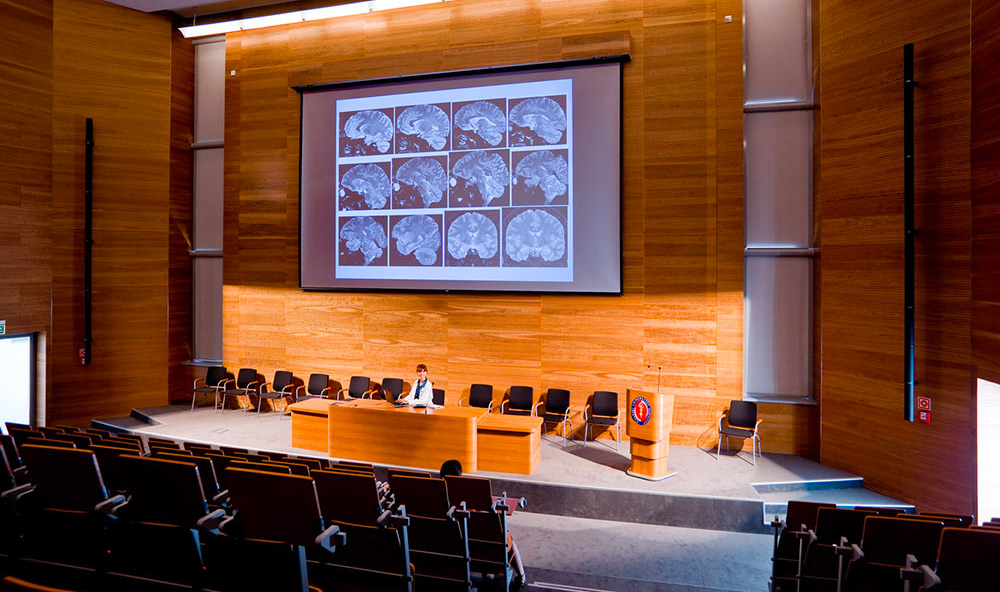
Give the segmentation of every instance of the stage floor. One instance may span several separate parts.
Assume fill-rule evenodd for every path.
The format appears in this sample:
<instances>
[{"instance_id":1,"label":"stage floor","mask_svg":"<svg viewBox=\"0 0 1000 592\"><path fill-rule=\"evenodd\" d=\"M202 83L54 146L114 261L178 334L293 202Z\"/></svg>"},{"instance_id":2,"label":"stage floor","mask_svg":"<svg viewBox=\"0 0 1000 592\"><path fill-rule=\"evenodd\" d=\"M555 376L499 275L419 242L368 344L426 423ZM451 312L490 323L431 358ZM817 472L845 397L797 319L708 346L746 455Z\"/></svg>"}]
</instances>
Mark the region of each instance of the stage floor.
<instances>
[{"instance_id":1,"label":"stage floor","mask_svg":"<svg viewBox=\"0 0 1000 592\"><path fill-rule=\"evenodd\" d=\"M792 498L831 502L843 506L868 505L910 508L907 504L865 489L861 478L794 455L764 453L753 467L750 452L723 453L717 460L714 447L711 451L693 447L671 446L669 464L677 475L656 483L626 475L629 462L627 442L618 453L612 440L589 441L585 447L581 441L569 441L564 448L561 436L549 435L542 438L541 462L537 471L530 476L500 473L479 472L494 479L494 490L525 497L530 501L526 511L547 514L740 532L769 532L764 526L775 514L783 515L786 502ZM209 407L198 407L192 412L188 406L176 405L138 410L155 421L151 424L131 418L97 420L138 434L318 457L318 452L291 447L291 422L288 416L279 419L278 413L229 410L219 412Z\"/></svg>"}]
</instances>

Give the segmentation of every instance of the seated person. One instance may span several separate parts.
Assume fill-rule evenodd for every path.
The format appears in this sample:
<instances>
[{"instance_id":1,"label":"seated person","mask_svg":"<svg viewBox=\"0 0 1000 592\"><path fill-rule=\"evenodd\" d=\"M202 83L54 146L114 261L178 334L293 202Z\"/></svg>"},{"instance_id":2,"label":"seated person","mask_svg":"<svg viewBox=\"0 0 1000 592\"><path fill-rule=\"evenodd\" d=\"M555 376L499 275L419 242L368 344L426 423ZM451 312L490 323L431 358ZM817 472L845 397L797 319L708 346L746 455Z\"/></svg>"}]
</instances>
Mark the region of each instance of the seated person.
<instances>
[{"instance_id":1,"label":"seated person","mask_svg":"<svg viewBox=\"0 0 1000 592\"><path fill-rule=\"evenodd\" d=\"M421 363L417 365L416 369L418 379L413 383L409 395L400 399L404 402L411 405L419 405L426 406L432 404L433 392L433 383L427 379L428 370L426 365Z\"/></svg>"}]
</instances>

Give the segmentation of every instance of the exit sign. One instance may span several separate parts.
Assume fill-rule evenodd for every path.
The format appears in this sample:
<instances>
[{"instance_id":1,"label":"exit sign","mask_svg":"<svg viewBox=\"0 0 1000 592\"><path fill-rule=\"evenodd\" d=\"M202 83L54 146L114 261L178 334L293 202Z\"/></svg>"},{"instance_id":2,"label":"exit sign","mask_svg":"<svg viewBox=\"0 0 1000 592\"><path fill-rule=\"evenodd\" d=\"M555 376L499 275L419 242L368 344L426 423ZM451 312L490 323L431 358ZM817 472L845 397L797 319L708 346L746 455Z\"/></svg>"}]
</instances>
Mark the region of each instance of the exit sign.
<instances>
[{"instance_id":1,"label":"exit sign","mask_svg":"<svg viewBox=\"0 0 1000 592\"><path fill-rule=\"evenodd\" d=\"M5 325L6 321L4 320L0 320L0 336L5 335Z\"/></svg>"}]
</instances>

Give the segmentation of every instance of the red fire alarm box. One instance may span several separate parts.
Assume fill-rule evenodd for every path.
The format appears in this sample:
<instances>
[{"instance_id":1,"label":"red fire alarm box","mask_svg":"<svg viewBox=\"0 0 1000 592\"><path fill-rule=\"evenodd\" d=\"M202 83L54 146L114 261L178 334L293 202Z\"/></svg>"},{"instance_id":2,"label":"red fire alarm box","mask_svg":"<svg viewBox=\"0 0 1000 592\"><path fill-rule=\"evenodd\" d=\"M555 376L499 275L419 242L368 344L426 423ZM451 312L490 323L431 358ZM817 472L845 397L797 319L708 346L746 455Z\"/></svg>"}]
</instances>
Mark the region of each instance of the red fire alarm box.
<instances>
[{"instance_id":1,"label":"red fire alarm box","mask_svg":"<svg viewBox=\"0 0 1000 592\"><path fill-rule=\"evenodd\" d=\"M916 399L916 407L918 411L924 411L931 412L931 401L930 397L922 396L917 396Z\"/></svg>"},{"instance_id":2,"label":"red fire alarm box","mask_svg":"<svg viewBox=\"0 0 1000 592\"><path fill-rule=\"evenodd\" d=\"M931 411L918 411L917 417L919 422L927 424L931 423Z\"/></svg>"}]
</instances>

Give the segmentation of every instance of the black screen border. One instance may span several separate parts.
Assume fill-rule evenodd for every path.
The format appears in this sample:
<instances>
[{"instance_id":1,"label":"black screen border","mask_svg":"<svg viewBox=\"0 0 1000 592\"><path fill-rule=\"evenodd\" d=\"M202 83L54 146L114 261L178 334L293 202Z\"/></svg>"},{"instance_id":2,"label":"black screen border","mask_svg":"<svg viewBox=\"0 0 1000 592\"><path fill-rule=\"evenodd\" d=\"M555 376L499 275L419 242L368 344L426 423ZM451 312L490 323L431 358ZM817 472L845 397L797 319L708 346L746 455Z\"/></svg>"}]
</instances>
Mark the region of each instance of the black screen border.
<instances>
[{"instance_id":1,"label":"black screen border","mask_svg":"<svg viewBox=\"0 0 1000 592\"><path fill-rule=\"evenodd\" d=\"M299 94L300 103L299 134L298 204L297 230L298 238L298 288L305 292L390 293L419 293L513 294L540 295L619 296L624 295L624 241L622 208L624 176L619 176L619 292L478 289L444 288L398 288L330 287L302 286L302 165L304 104L305 94L314 92L457 77L542 70L619 63L619 77L624 78L624 65L631 61L631 54L614 54L612 55L554 61L495 66L343 81L290 86ZM619 130L624 127L624 80L619 81ZM623 152L619 150L619 171L623 170L624 160Z\"/></svg>"}]
</instances>

